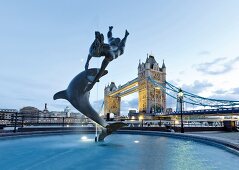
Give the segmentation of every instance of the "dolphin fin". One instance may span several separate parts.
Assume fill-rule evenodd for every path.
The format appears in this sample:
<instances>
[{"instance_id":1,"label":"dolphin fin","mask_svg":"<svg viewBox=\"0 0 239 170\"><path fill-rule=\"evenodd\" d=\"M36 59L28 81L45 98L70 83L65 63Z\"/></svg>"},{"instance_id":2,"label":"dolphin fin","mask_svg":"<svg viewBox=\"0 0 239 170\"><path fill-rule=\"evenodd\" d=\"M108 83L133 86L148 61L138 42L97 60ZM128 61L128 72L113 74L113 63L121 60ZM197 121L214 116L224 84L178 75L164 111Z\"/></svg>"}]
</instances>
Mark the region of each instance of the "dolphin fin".
<instances>
[{"instance_id":1,"label":"dolphin fin","mask_svg":"<svg viewBox=\"0 0 239 170\"><path fill-rule=\"evenodd\" d=\"M106 128L103 128L101 134L99 134L98 142L99 141L104 141L104 138L109 135L113 133L115 131L116 131L124 126L126 126L128 125L122 122L115 122L117 123L113 123L106 126Z\"/></svg>"},{"instance_id":2,"label":"dolphin fin","mask_svg":"<svg viewBox=\"0 0 239 170\"><path fill-rule=\"evenodd\" d=\"M53 97L54 100L59 99L66 99L67 100L68 99L67 96L66 90L62 90L64 91L57 92Z\"/></svg>"}]
</instances>

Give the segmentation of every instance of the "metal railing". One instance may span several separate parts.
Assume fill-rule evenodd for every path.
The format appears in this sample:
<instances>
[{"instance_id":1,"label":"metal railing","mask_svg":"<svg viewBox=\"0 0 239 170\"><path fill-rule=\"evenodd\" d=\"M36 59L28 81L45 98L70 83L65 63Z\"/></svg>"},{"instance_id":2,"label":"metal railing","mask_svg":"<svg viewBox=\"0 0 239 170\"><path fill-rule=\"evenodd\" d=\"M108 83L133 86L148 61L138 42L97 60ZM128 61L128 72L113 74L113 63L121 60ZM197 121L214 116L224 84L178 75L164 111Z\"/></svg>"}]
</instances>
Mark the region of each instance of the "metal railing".
<instances>
[{"instance_id":1,"label":"metal railing","mask_svg":"<svg viewBox=\"0 0 239 170\"><path fill-rule=\"evenodd\" d=\"M168 126L175 127L180 127L181 122L177 120L152 120L148 119L138 120L130 119L126 119L125 118L124 123L128 124L129 127L164 127ZM183 123L185 127L223 127L223 120L184 120Z\"/></svg>"},{"instance_id":2,"label":"metal railing","mask_svg":"<svg viewBox=\"0 0 239 170\"><path fill-rule=\"evenodd\" d=\"M89 126L89 125L93 126L93 124L91 120L87 118L71 117L50 116L46 117L34 116L28 116L20 115L17 113L11 116L11 118L12 119L0 117L0 127L4 127L2 128L8 127L12 127L15 129L12 131L16 132L16 129L19 127L34 126L46 126L44 127L51 126L56 126L60 127L71 126Z\"/></svg>"},{"instance_id":3,"label":"metal railing","mask_svg":"<svg viewBox=\"0 0 239 170\"><path fill-rule=\"evenodd\" d=\"M91 126L91 127L95 126L95 122L94 124L89 118L71 117L50 116L46 117L34 116L28 116L20 115L17 113L10 118L12 119L8 119L1 117L0 118L0 129L3 128L8 127L12 127L14 132L16 132L18 127L26 127L30 126L37 127L41 126L42 127L50 127L54 126L59 127L73 127L78 126L82 127L83 126L87 127ZM123 118L117 120L126 123L128 127L171 127L173 128L180 127L181 122L178 120L162 120L142 119L131 119ZM201 120L185 120L183 121L184 127L222 127L225 125L224 124L222 119L215 120L203 119ZM108 121L108 123L113 123L116 121ZM237 121L237 128L239 124L238 120L234 120Z\"/></svg>"}]
</instances>

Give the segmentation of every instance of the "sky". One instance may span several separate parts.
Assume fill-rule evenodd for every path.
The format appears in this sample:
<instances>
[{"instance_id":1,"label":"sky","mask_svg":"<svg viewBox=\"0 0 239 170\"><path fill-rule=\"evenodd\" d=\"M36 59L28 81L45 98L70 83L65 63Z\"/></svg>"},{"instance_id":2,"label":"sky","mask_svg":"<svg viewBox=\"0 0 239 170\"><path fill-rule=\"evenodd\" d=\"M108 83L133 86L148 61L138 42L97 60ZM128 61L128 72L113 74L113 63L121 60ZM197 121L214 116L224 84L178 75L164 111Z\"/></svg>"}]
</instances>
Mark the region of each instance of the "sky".
<instances>
[{"instance_id":1,"label":"sky","mask_svg":"<svg viewBox=\"0 0 239 170\"><path fill-rule=\"evenodd\" d=\"M239 83L238 79L239 69L239 0L233 0L166 0L130 0L123 0L119 1L113 0L70 0L43 0L39 1L29 0L20 1L16 0L5 1L0 0L0 64L0 108L19 109L26 106L34 106L40 110L44 108L44 103L48 103L49 110L63 110L66 106L70 106L69 102L62 100L53 101L52 97L55 93L66 88L75 75L84 70L89 48L94 39L94 31L100 31L106 36L109 26L114 26L113 33L115 37L123 38L126 28L130 34L127 40L124 54L110 63L107 69L109 73L92 89L90 101L98 110L103 100L105 86L112 81L121 85L137 77L137 67L140 60L144 62L148 53L154 55L160 65L164 59L167 69L167 81L190 92L206 97L222 99L239 100ZM137 108L137 93L122 98L122 112L126 112L130 108ZM100 67L103 58L93 58L89 67Z\"/></svg>"}]
</instances>

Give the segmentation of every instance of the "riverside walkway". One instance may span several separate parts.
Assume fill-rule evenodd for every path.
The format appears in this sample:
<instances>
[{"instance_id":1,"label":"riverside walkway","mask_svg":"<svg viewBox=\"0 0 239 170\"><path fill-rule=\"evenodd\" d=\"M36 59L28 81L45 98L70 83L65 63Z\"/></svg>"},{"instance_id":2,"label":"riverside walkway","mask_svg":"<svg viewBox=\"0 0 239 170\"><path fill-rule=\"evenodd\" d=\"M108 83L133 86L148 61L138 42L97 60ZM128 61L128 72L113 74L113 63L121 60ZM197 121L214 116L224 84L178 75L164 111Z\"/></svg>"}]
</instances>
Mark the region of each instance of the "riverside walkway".
<instances>
[{"instance_id":1,"label":"riverside walkway","mask_svg":"<svg viewBox=\"0 0 239 170\"><path fill-rule=\"evenodd\" d=\"M212 131L208 132L189 132L185 134L190 134L196 136L208 137L211 138L225 141L231 143L232 143L238 146L239 148L239 132L227 132L215 131Z\"/></svg>"}]
</instances>

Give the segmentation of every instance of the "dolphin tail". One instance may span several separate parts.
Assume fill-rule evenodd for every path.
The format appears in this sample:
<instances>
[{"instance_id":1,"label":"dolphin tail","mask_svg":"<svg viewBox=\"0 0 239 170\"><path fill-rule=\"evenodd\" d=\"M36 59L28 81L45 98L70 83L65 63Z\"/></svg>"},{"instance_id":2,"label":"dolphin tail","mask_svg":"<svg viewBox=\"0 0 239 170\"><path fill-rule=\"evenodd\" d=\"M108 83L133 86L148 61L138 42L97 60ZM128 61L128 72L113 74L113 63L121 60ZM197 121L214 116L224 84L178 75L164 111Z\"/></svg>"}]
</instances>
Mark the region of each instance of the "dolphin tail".
<instances>
[{"instance_id":1,"label":"dolphin tail","mask_svg":"<svg viewBox=\"0 0 239 170\"><path fill-rule=\"evenodd\" d=\"M64 91L57 92L53 97L54 100L59 99L64 99L68 100L66 90L62 90Z\"/></svg>"},{"instance_id":2,"label":"dolphin tail","mask_svg":"<svg viewBox=\"0 0 239 170\"><path fill-rule=\"evenodd\" d=\"M106 126L106 128L103 128L102 131L99 136L98 141L104 141L104 138L109 135L113 133L115 131L116 131L124 126L128 125L127 124L120 122L115 122L117 123L113 123Z\"/></svg>"}]
</instances>

